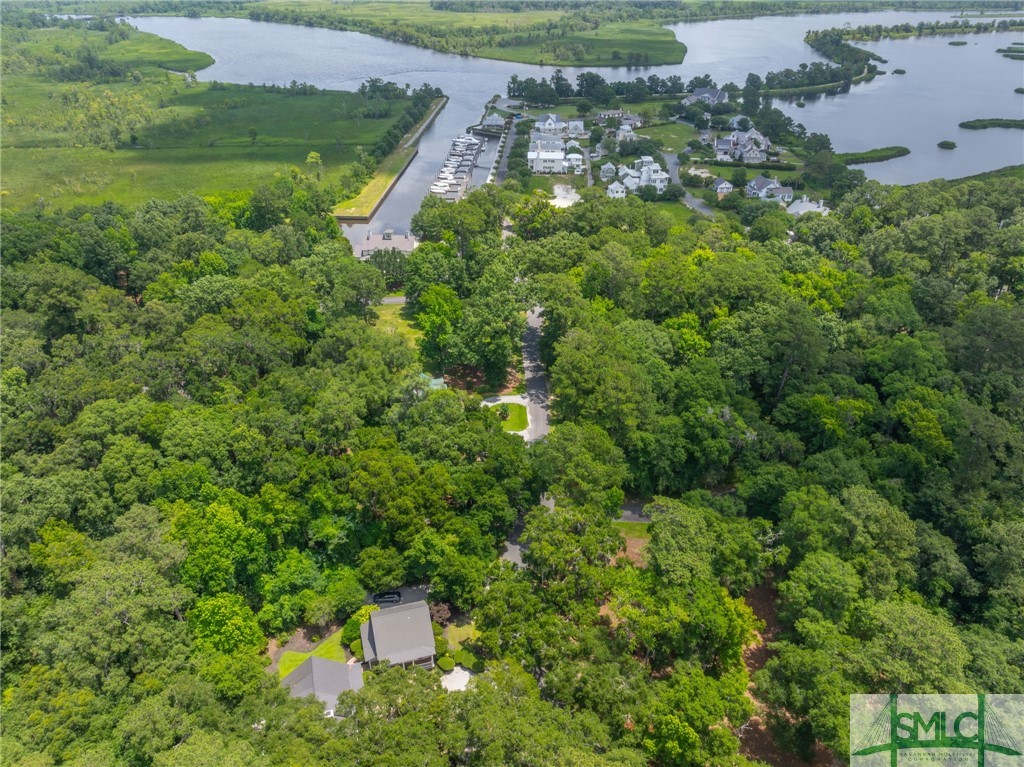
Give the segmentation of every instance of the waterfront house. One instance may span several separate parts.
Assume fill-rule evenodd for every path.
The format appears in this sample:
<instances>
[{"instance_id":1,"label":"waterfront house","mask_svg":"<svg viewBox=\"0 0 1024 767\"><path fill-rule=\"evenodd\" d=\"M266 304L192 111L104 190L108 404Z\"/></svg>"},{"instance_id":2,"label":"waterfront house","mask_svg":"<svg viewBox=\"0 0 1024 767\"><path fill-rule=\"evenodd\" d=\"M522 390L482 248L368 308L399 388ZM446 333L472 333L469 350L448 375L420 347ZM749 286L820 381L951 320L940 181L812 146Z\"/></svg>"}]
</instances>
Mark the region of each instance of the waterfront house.
<instances>
[{"instance_id":1,"label":"waterfront house","mask_svg":"<svg viewBox=\"0 0 1024 767\"><path fill-rule=\"evenodd\" d=\"M370 614L369 621L361 626L361 640L365 661L370 666L386 661L394 665L416 665L432 669L436 650L428 606L423 600L379 610Z\"/></svg>"},{"instance_id":2,"label":"waterfront house","mask_svg":"<svg viewBox=\"0 0 1024 767\"><path fill-rule=\"evenodd\" d=\"M728 93L723 90L716 88L697 88L691 95L681 101L684 106L688 106L700 102L711 105L725 103L729 100Z\"/></svg>"},{"instance_id":3,"label":"waterfront house","mask_svg":"<svg viewBox=\"0 0 1024 767\"><path fill-rule=\"evenodd\" d=\"M481 127L488 129L503 129L505 124L505 118L494 112L492 112L484 118Z\"/></svg>"},{"instance_id":4,"label":"waterfront house","mask_svg":"<svg viewBox=\"0 0 1024 767\"><path fill-rule=\"evenodd\" d=\"M418 243L414 236L408 233L396 236L394 230L386 229L378 235L368 231L365 241L360 246L360 258L367 258L379 250L397 250L407 255L413 251Z\"/></svg>"}]
</instances>

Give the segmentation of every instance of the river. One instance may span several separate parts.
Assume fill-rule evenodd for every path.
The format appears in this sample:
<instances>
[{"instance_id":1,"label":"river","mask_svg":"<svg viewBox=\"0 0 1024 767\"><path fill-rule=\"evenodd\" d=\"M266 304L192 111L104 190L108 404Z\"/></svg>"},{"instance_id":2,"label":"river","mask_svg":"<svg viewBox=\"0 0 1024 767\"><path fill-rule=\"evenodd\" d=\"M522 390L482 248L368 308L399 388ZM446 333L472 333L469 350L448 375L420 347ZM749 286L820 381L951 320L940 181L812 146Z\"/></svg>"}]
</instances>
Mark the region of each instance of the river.
<instances>
[{"instance_id":1,"label":"river","mask_svg":"<svg viewBox=\"0 0 1024 767\"><path fill-rule=\"evenodd\" d=\"M997 55L994 50L1021 38L1020 32L963 36L968 46L948 46L949 37L888 41L864 45L891 60L883 69L906 68L907 75L887 75L854 87L846 94L809 101L804 109L779 101L779 106L810 130L829 134L837 151L855 151L896 144L910 147L913 154L897 160L862 166L868 176L889 183L911 183L939 177L953 178L1024 162L1024 147L1019 130L965 131L956 126L963 119L1024 116L1024 97L1013 91L1024 83L1024 65ZM420 152L371 223L371 229L406 229L454 136L479 120L485 103L496 94L503 94L510 75L548 77L555 69L436 52L359 33L227 18L139 17L130 20L133 25L213 56L217 63L197 73L200 80L285 85L294 80L332 89L353 90L371 76L415 86L426 82L443 89L450 98L448 106L421 138ZM802 41L806 31L850 24L892 24L951 18L940 12L876 12L768 17L679 24L669 27L688 48L685 63L630 70L624 67L598 69L608 80L631 79L639 75L680 76L685 80L709 72L721 85L730 80L742 85L748 72L764 73L822 59ZM958 142L956 151L937 150L936 143L946 138ZM352 227L346 232L354 241L365 235L366 227ZM583 69L561 68L570 81Z\"/></svg>"}]
</instances>

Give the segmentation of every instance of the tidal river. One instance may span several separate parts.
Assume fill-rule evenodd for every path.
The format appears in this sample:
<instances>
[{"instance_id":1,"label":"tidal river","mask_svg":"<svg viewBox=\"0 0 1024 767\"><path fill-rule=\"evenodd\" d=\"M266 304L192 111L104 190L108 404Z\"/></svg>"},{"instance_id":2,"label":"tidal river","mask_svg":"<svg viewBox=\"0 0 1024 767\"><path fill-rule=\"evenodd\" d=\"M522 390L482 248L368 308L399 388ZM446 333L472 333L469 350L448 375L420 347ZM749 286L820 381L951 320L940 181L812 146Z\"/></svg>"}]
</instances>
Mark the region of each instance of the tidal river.
<instances>
[{"instance_id":1,"label":"tidal river","mask_svg":"<svg viewBox=\"0 0 1024 767\"><path fill-rule=\"evenodd\" d=\"M967 131L957 127L960 121L977 118L1024 116L1024 96L1013 92L1024 83L1024 63L1003 58L994 51L1020 38L1020 32L1009 33L887 41L862 44L890 61L883 69L905 68L906 75L886 75L853 87L848 94L808 100L805 109L780 101L776 104L811 131L829 133L837 151L857 151L889 145L907 145L912 155L892 161L861 166L869 177L888 183L910 183L942 177L955 178L1024 162L1024 143L1018 130ZM142 17L130 19L132 25L212 55L217 63L197 74L201 80L285 85L293 80L333 89L353 90L371 76L415 86L426 82L441 88L451 98L447 107L421 139L419 154L370 224L372 229L406 230L454 136L480 120L484 103L497 93L503 95L510 75L548 77L555 68L444 54L353 32L223 18ZM914 23L952 18L937 12L881 12L784 16L678 24L670 28L689 50L683 63L632 70L623 67L598 69L608 81L656 74L663 78L675 74L686 80L708 72L720 85L731 80L741 85L750 71L760 74L822 59L802 41L805 31L845 25ZM958 149L941 151L935 145L945 139L957 141ZM570 81L583 70L562 67ZM950 39L966 39L968 46L948 46ZM356 227L347 233L357 240L366 228Z\"/></svg>"}]
</instances>

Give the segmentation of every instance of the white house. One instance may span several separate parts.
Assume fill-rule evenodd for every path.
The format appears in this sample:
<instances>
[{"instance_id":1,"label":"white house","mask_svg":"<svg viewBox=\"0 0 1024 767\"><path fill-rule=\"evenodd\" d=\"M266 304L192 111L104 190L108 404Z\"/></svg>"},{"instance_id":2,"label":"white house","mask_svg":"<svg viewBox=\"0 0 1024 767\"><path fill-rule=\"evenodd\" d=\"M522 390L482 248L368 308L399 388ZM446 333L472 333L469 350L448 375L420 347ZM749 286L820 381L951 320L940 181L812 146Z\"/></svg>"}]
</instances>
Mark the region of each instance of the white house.
<instances>
[{"instance_id":1,"label":"white house","mask_svg":"<svg viewBox=\"0 0 1024 767\"><path fill-rule=\"evenodd\" d=\"M670 175L657 165L644 168L641 178L641 185L653 185L659 194L664 193L671 179Z\"/></svg>"},{"instance_id":2,"label":"white house","mask_svg":"<svg viewBox=\"0 0 1024 767\"><path fill-rule=\"evenodd\" d=\"M607 187L606 193L609 198L618 199L624 199L626 196L626 187L617 180Z\"/></svg>"},{"instance_id":3,"label":"white house","mask_svg":"<svg viewBox=\"0 0 1024 767\"><path fill-rule=\"evenodd\" d=\"M645 168L657 166L652 156L641 156L638 160L634 161L634 170L642 171Z\"/></svg>"},{"instance_id":4,"label":"white house","mask_svg":"<svg viewBox=\"0 0 1024 767\"><path fill-rule=\"evenodd\" d=\"M793 202L787 207L787 213L794 216L800 216L804 214L813 212L818 213L824 216L830 214L830 209L819 200L811 201L807 195L803 195L801 199Z\"/></svg>"},{"instance_id":5,"label":"white house","mask_svg":"<svg viewBox=\"0 0 1024 767\"><path fill-rule=\"evenodd\" d=\"M731 193L734 189L733 184L727 180L721 177L717 177L712 183L711 187L718 195L721 198Z\"/></svg>"},{"instance_id":6,"label":"white house","mask_svg":"<svg viewBox=\"0 0 1024 767\"><path fill-rule=\"evenodd\" d=\"M700 102L703 102L710 105L720 103L724 103L728 101L728 93L717 88L698 88L688 97L682 100L682 104L686 106Z\"/></svg>"},{"instance_id":7,"label":"white house","mask_svg":"<svg viewBox=\"0 0 1024 767\"><path fill-rule=\"evenodd\" d=\"M772 193L771 197L787 204L793 202L794 193L793 188L785 186L780 186Z\"/></svg>"},{"instance_id":8,"label":"white house","mask_svg":"<svg viewBox=\"0 0 1024 767\"><path fill-rule=\"evenodd\" d=\"M535 122L537 129L547 133L559 135L565 132L567 125L556 114L551 113L539 116Z\"/></svg>"},{"instance_id":9,"label":"white house","mask_svg":"<svg viewBox=\"0 0 1024 767\"><path fill-rule=\"evenodd\" d=\"M763 199L768 199L773 198L785 203L791 202L793 198L793 189L782 185L777 178L770 179L763 175L760 175L749 181L746 187L746 193L747 197L757 197Z\"/></svg>"},{"instance_id":10,"label":"white house","mask_svg":"<svg viewBox=\"0 0 1024 767\"><path fill-rule=\"evenodd\" d=\"M556 150L543 150L531 151L527 153L528 164L532 172L537 174L560 173L564 171L566 158L564 150L560 148Z\"/></svg>"},{"instance_id":11,"label":"white house","mask_svg":"<svg viewBox=\"0 0 1024 767\"><path fill-rule=\"evenodd\" d=\"M622 142L623 141L628 141L635 140L636 136L633 132L632 128L628 126L623 126L618 129L615 135L616 141Z\"/></svg>"},{"instance_id":12,"label":"white house","mask_svg":"<svg viewBox=\"0 0 1024 767\"><path fill-rule=\"evenodd\" d=\"M775 190L781 188L781 185L777 178L771 179L763 175L759 175L748 182L746 186L746 195L751 198L755 197L766 199L774 194Z\"/></svg>"},{"instance_id":13,"label":"white house","mask_svg":"<svg viewBox=\"0 0 1024 767\"><path fill-rule=\"evenodd\" d=\"M569 120L566 129L566 134L571 137L581 137L587 135L584 125L584 120Z\"/></svg>"},{"instance_id":14,"label":"white house","mask_svg":"<svg viewBox=\"0 0 1024 767\"><path fill-rule=\"evenodd\" d=\"M714 148L717 160L727 160L732 159L732 153L734 148L731 139L726 138L724 139L716 139L714 143Z\"/></svg>"},{"instance_id":15,"label":"white house","mask_svg":"<svg viewBox=\"0 0 1024 767\"><path fill-rule=\"evenodd\" d=\"M606 182L612 180L616 175L616 169L613 163L607 162L600 167L599 175L601 180Z\"/></svg>"},{"instance_id":16,"label":"white house","mask_svg":"<svg viewBox=\"0 0 1024 767\"><path fill-rule=\"evenodd\" d=\"M584 160L582 155L577 149L576 151L567 153L565 157L565 172L582 173L584 168Z\"/></svg>"}]
</instances>

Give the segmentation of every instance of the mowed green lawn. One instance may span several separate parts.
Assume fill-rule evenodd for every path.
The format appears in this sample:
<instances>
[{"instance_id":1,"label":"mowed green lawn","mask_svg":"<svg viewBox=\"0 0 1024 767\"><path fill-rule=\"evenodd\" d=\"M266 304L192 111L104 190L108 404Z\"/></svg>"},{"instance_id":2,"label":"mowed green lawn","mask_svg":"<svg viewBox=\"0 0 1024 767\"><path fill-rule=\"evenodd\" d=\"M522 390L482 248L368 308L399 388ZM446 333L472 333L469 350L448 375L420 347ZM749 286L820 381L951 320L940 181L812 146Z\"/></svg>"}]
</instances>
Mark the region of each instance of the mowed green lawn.
<instances>
[{"instance_id":1,"label":"mowed green lawn","mask_svg":"<svg viewBox=\"0 0 1024 767\"><path fill-rule=\"evenodd\" d=\"M73 85L47 79L43 73L30 70L5 74L3 86L3 205L18 208L40 200L64 207L107 200L133 205L154 197L172 197L187 193L223 195L250 189L295 166L305 169L305 159L312 150L321 154L325 179L355 161L357 146L370 146L391 126L406 106L404 99L393 102L391 116L375 119L358 116L364 100L358 94L327 91L306 95L267 91L258 86L223 86L217 89L203 82L187 89L184 78L157 65L188 69L207 65L211 59L153 35L139 33L102 51L102 58L122 61L138 72L141 80L79 85L91 98L100 99L107 90L117 98L136 94L153 112L153 122L137 131L136 144L111 150L76 144L77 135L61 128L66 121L60 95ZM59 44L73 50L88 40L83 30L44 30L22 44L29 53Z\"/></svg>"},{"instance_id":2,"label":"mowed green lawn","mask_svg":"<svg viewBox=\"0 0 1024 767\"><path fill-rule=\"evenodd\" d=\"M625 538L632 538L636 539L649 540L651 536L649 530L650 523L646 522L633 522L613 521L612 526Z\"/></svg>"},{"instance_id":3,"label":"mowed green lawn","mask_svg":"<svg viewBox=\"0 0 1024 767\"><path fill-rule=\"evenodd\" d=\"M375 324L377 329L387 334L401 338L411 348L416 349L418 340L423 337L423 331L414 323L410 305L386 304L374 307L378 317Z\"/></svg>"},{"instance_id":4,"label":"mowed green lawn","mask_svg":"<svg viewBox=\"0 0 1024 767\"><path fill-rule=\"evenodd\" d=\"M502 403L509 409L509 418L502 422L502 427L505 431L514 432L524 431L528 425L528 416L526 406L514 403ZM500 404L491 406L498 409L503 406Z\"/></svg>"},{"instance_id":5,"label":"mowed green lawn","mask_svg":"<svg viewBox=\"0 0 1024 767\"><path fill-rule=\"evenodd\" d=\"M682 151L686 146L688 141L699 137L699 131L691 125L682 123L673 123L652 127L645 127L637 130L643 135L648 136L653 140L659 143L663 150L676 154Z\"/></svg>"},{"instance_id":6,"label":"mowed green lawn","mask_svg":"<svg viewBox=\"0 0 1024 767\"><path fill-rule=\"evenodd\" d=\"M308 657L315 656L342 662L347 662L348 655L341 643L341 629L328 636L328 637L311 652L303 653L292 651L284 651L278 661L278 673L280 678L284 677L304 662Z\"/></svg>"}]
</instances>

